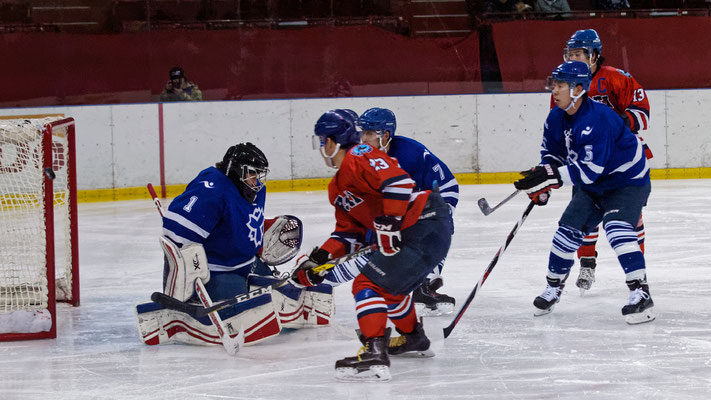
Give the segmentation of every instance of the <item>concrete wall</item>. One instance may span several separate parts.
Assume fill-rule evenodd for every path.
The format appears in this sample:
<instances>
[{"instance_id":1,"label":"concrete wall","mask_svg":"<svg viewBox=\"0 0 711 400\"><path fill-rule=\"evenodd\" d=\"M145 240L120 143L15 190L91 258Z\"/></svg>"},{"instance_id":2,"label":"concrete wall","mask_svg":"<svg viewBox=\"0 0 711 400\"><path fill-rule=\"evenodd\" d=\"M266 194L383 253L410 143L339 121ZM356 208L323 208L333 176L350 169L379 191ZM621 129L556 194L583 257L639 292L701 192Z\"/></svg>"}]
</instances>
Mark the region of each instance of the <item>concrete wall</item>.
<instances>
[{"instance_id":1,"label":"concrete wall","mask_svg":"<svg viewBox=\"0 0 711 400\"><path fill-rule=\"evenodd\" d=\"M270 162L270 180L283 180L330 177L334 172L325 166L317 150L311 148L311 139L314 123L323 112L336 108L350 108L360 113L373 106L393 109L398 119L397 134L407 135L424 143L457 173L485 172L511 172L528 168L538 162L543 123L549 110L549 93L519 94L430 96L203 102L163 104L165 164L165 181L167 185L187 183L200 170L220 160L229 145L249 140L264 150ZM79 190L143 187L147 182L160 183L159 104L146 104L0 109L0 115L64 114L77 120L77 162ZM655 154L651 164L654 169L711 167L711 115L702 111L711 101L711 90L667 90L648 92L652 111L650 127L643 136Z\"/></svg>"}]
</instances>

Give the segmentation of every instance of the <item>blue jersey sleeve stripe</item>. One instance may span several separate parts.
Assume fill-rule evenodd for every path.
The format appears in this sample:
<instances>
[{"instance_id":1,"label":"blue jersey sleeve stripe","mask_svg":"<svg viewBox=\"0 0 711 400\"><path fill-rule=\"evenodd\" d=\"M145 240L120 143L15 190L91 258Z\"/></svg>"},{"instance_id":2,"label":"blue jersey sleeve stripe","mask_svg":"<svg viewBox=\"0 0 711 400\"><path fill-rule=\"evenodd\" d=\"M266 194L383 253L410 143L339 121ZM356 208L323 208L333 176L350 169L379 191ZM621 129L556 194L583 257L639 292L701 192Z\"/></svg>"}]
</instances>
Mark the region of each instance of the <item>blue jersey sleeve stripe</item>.
<instances>
[{"instance_id":1,"label":"blue jersey sleeve stripe","mask_svg":"<svg viewBox=\"0 0 711 400\"><path fill-rule=\"evenodd\" d=\"M446 200L447 198L454 199L459 199L459 193L453 192L442 192L444 193L440 193L441 197L445 199Z\"/></svg>"},{"instance_id":2,"label":"blue jersey sleeve stripe","mask_svg":"<svg viewBox=\"0 0 711 400\"><path fill-rule=\"evenodd\" d=\"M643 158L647 159L643 156L644 152L642 142L638 140L637 143L637 147L633 159L630 161L621 165L610 173L624 172L632 168L636 164Z\"/></svg>"},{"instance_id":3,"label":"blue jersey sleeve stripe","mask_svg":"<svg viewBox=\"0 0 711 400\"><path fill-rule=\"evenodd\" d=\"M187 229L192 231L204 238L207 238L210 233L203 229L196 224L179 214L175 213L171 211L166 211L164 214L164 218L176 222Z\"/></svg>"},{"instance_id":4,"label":"blue jersey sleeve stripe","mask_svg":"<svg viewBox=\"0 0 711 400\"><path fill-rule=\"evenodd\" d=\"M452 187L457 187L452 189L453 190L459 190L458 185L458 183L456 179L452 179L447 182L443 184L439 184L439 187L440 191L444 191Z\"/></svg>"},{"instance_id":5,"label":"blue jersey sleeve stripe","mask_svg":"<svg viewBox=\"0 0 711 400\"><path fill-rule=\"evenodd\" d=\"M604 171L604 167L599 166L591 162L587 161L581 161L582 165L583 164L589 169L593 172L599 175L600 174Z\"/></svg>"},{"instance_id":6,"label":"blue jersey sleeve stripe","mask_svg":"<svg viewBox=\"0 0 711 400\"><path fill-rule=\"evenodd\" d=\"M188 245L194 243L198 243L200 242L195 242L187 238L181 236L170 230L166 228L163 228L163 234L168 237L176 243L182 246Z\"/></svg>"},{"instance_id":7,"label":"blue jersey sleeve stripe","mask_svg":"<svg viewBox=\"0 0 711 400\"><path fill-rule=\"evenodd\" d=\"M583 183L588 184L592 184L593 180L588 177L583 170L583 169L580 164L576 161L571 164L576 168L577 172L578 170L579 177Z\"/></svg>"}]
</instances>

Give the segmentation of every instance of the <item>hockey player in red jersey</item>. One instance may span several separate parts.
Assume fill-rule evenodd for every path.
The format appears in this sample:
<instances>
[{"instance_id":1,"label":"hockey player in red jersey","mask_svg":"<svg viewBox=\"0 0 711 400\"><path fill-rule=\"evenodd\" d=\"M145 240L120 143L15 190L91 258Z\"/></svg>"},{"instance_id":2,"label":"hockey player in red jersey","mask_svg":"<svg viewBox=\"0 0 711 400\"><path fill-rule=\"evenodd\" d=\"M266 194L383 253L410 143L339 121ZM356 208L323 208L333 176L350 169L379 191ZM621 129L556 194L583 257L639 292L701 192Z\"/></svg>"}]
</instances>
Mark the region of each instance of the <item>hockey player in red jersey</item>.
<instances>
[{"instance_id":1,"label":"hockey player in red jersey","mask_svg":"<svg viewBox=\"0 0 711 400\"><path fill-rule=\"evenodd\" d=\"M347 357L336 362L336 377L341 380L358 381L385 381L390 379L389 355L405 354L431 358L430 342L417 318L410 294L446 255L450 245L449 208L438 193L429 191L413 192L414 182L396 161L383 152L366 144L360 144L361 135L353 115L349 110L333 110L322 115L315 127L315 136L326 164L338 170L329 184L329 200L335 209L336 227L330 238L308 256L302 256L292 274L292 280L297 284L309 287L322 282L336 285L353 279L352 292L355 298L360 337L363 347L355 357ZM347 263L337 265L326 273L314 273L313 268L329 260L354 251L363 243L368 229L373 229L377 235L378 250ZM388 318L402 336L389 340Z\"/></svg>"},{"instance_id":2,"label":"hockey player in red jersey","mask_svg":"<svg viewBox=\"0 0 711 400\"><path fill-rule=\"evenodd\" d=\"M605 60L601 53L602 45L600 38L596 31L592 29L576 31L566 43L564 50L564 61L581 61L586 63L590 68L592 75L592 81L588 90L589 99L605 104L611 108L622 118L626 125L642 142L645 155L647 159L652 159L652 153L638 132L647 129L650 115L650 106L645 90L629 73L611 66L603 65ZM585 239L577 253L580 263L580 271L576 284L582 292L590 289L594 281L597 253L595 249L600 227L596 227ZM639 247L644 251L644 242L645 232L641 214L636 229ZM551 109L555 106L551 97Z\"/></svg>"}]
</instances>

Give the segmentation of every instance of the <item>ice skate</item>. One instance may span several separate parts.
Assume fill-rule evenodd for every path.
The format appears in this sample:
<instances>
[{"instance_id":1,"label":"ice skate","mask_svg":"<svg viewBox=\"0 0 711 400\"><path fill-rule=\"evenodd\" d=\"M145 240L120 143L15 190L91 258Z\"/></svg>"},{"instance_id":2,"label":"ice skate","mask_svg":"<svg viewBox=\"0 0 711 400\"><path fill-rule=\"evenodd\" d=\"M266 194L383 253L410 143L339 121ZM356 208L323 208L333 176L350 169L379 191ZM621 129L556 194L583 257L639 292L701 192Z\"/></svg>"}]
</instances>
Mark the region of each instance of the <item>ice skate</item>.
<instances>
[{"instance_id":1,"label":"ice skate","mask_svg":"<svg viewBox=\"0 0 711 400\"><path fill-rule=\"evenodd\" d=\"M585 292L590 289L592 285L595 280L595 275L596 259L593 257L580 257L580 269L578 278L576 282L576 286L580 289L581 297Z\"/></svg>"},{"instance_id":2,"label":"ice skate","mask_svg":"<svg viewBox=\"0 0 711 400\"><path fill-rule=\"evenodd\" d=\"M622 309L622 313L627 323L631 325L654 321L655 317L653 310L654 304L649 293L649 289L647 284L642 284L639 280L627 282L630 292L627 306L626 304Z\"/></svg>"},{"instance_id":3,"label":"ice skate","mask_svg":"<svg viewBox=\"0 0 711 400\"><path fill-rule=\"evenodd\" d=\"M437 278L433 280L427 280L420 286L414 290L412 296L416 311L418 316L437 316L452 313L454 310L455 302L454 298L445 294L435 292L444 285L441 278Z\"/></svg>"},{"instance_id":4,"label":"ice skate","mask_svg":"<svg viewBox=\"0 0 711 400\"><path fill-rule=\"evenodd\" d=\"M539 296L535 298L533 304L535 308L534 311L534 316L539 316L551 313L556 303L559 302L562 293L563 285L557 286L551 286L551 281L549 278L549 282L546 287L543 293Z\"/></svg>"},{"instance_id":5,"label":"ice skate","mask_svg":"<svg viewBox=\"0 0 711 400\"><path fill-rule=\"evenodd\" d=\"M407 357L432 357L436 354L430 349L430 341L425 334L422 323L417 323L413 331L406 334L398 330L401 336L390 339L388 349L388 355Z\"/></svg>"},{"instance_id":6,"label":"ice skate","mask_svg":"<svg viewBox=\"0 0 711 400\"><path fill-rule=\"evenodd\" d=\"M388 347L390 330L388 328L384 336L369 338L360 337L364 345L360 349L355 357L347 357L336 362L335 367L335 375L337 380L350 381L382 382L391 380L389 368L390 362L388 355Z\"/></svg>"}]
</instances>

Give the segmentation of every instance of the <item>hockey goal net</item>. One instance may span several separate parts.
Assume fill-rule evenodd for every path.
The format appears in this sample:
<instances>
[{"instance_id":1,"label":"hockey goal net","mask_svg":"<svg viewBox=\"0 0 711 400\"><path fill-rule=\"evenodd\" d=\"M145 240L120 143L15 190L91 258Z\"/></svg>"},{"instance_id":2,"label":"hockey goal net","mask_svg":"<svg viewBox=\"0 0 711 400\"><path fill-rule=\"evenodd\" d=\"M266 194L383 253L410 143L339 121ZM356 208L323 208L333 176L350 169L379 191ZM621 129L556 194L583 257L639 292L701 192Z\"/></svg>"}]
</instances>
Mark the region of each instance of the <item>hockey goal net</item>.
<instances>
[{"instance_id":1,"label":"hockey goal net","mask_svg":"<svg viewBox=\"0 0 711 400\"><path fill-rule=\"evenodd\" d=\"M42 118L38 119L0 119L0 341L48 338L56 337L56 301L66 301L75 306L79 305L78 245L77 236L76 173L74 154L74 119Z\"/></svg>"}]
</instances>

